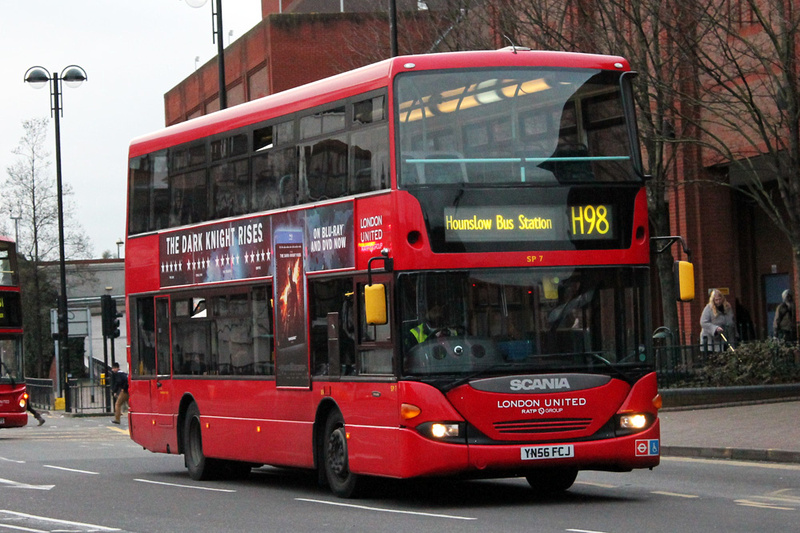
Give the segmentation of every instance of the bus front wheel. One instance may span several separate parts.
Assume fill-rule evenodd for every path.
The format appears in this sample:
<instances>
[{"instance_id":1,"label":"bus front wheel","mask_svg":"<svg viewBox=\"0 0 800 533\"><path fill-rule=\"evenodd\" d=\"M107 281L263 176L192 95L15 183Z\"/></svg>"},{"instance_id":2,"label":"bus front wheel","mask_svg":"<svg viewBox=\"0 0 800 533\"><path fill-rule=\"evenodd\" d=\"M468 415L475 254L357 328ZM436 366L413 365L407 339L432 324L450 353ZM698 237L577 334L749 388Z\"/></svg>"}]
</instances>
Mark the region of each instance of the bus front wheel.
<instances>
[{"instance_id":1,"label":"bus front wheel","mask_svg":"<svg viewBox=\"0 0 800 533\"><path fill-rule=\"evenodd\" d=\"M573 485L578 473L577 469L571 468L554 468L538 470L534 473L526 476L526 479L533 490L537 495L542 495L555 494L566 491Z\"/></svg>"},{"instance_id":2,"label":"bus front wheel","mask_svg":"<svg viewBox=\"0 0 800 533\"><path fill-rule=\"evenodd\" d=\"M361 482L360 477L349 470L347 443L347 437L344 424L344 420L340 412L334 411L328 416L325 426L323 449L323 462L326 478L333 493L337 496L344 498L349 498L355 496Z\"/></svg>"}]
</instances>

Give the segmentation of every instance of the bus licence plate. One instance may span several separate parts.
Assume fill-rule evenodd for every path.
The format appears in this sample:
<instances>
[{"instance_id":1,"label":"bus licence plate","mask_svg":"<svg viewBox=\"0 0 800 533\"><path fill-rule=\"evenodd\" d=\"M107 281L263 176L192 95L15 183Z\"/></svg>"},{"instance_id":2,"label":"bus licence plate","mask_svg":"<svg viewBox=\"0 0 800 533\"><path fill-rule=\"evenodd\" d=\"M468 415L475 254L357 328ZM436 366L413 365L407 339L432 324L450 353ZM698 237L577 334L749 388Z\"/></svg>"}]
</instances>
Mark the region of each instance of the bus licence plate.
<instances>
[{"instance_id":1,"label":"bus licence plate","mask_svg":"<svg viewBox=\"0 0 800 533\"><path fill-rule=\"evenodd\" d=\"M521 447L521 460L553 459L574 457L574 449L573 445L556 445L552 446L543 446Z\"/></svg>"},{"instance_id":2,"label":"bus licence plate","mask_svg":"<svg viewBox=\"0 0 800 533\"><path fill-rule=\"evenodd\" d=\"M0 418L0 424L4 424L5 423L5 419L4 418Z\"/></svg>"}]
</instances>

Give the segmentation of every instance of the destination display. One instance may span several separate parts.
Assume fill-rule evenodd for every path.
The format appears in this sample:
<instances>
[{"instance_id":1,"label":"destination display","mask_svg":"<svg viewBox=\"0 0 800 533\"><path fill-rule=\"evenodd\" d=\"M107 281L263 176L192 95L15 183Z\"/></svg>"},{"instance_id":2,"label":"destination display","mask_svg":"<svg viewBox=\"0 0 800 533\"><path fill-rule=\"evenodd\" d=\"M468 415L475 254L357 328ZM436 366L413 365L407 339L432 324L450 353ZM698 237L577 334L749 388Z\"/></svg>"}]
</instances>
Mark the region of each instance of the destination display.
<instances>
[{"instance_id":1,"label":"destination display","mask_svg":"<svg viewBox=\"0 0 800 533\"><path fill-rule=\"evenodd\" d=\"M450 207L444 208L445 242L515 242L524 241L599 240L608 240L616 238L616 231L613 214L613 206L608 204L586 204L569 206L532 205L512 206L482 206Z\"/></svg>"},{"instance_id":2,"label":"destination display","mask_svg":"<svg viewBox=\"0 0 800 533\"><path fill-rule=\"evenodd\" d=\"M17 293L6 292L4 293L0 293L0 327L21 327L21 310L19 294Z\"/></svg>"}]
</instances>

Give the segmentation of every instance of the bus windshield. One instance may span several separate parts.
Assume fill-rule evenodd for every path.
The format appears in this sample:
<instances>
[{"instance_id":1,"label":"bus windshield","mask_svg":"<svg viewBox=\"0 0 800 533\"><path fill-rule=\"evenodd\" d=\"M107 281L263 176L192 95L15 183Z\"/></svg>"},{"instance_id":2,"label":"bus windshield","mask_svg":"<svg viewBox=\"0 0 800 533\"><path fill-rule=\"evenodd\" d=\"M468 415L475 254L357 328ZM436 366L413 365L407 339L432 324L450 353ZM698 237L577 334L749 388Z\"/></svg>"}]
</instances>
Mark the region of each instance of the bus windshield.
<instances>
[{"instance_id":1,"label":"bus windshield","mask_svg":"<svg viewBox=\"0 0 800 533\"><path fill-rule=\"evenodd\" d=\"M21 363L21 339L16 337L6 338L0 337L0 382L5 383L12 383L21 381L23 376L20 365Z\"/></svg>"},{"instance_id":2,"label":"bus windshield","mask_svg":"<svg viewBox=\"0 0 800 533\"><path fill-rule=\"evenodd\" d=\"M515 69L484 69L406 73L397 77L396 89L400 186L456 184L460 185L503 186L524 184L551 185L572 183L627 182L640 180L634 167L628 132L629 125L622 103L620 73L586 69L519 68Z\"/></svg>"},{"instance_id":3,"label":"bus windshield","mask_svg":"<svg viewBox=\"0 0 800 533\"><path fill-rule=\"evenodd\" d=\"M651 353L647 348L647 270L642 268L566 268L533 270L481 269L477 270L403 274L397 278L403 338L403 375L408 378L434 381L455 380L480 374L519 372L543 373L568 371L609 374L633 381L652 369Z\"/></svg>"}]
</instances>

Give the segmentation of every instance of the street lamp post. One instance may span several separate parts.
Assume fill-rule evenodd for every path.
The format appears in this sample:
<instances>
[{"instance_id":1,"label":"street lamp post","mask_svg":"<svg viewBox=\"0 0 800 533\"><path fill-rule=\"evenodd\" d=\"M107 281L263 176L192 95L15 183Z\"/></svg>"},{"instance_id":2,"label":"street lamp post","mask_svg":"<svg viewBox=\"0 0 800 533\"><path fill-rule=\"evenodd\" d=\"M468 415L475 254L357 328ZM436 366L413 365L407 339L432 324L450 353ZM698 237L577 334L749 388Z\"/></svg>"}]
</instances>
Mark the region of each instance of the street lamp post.
<instances>
[{"instance_id":1,"label":"street lamp post","mask_svg":"<svg viewBox=\"0 0 800 533\"><path fill-rule=\"evenodd\" d=\"M15 226L15 243L17 244L17 248L19 251L19 222L22 217L21 216L21 212L20 215L15 216L11 215L11 219L14 220Z\"/></svg>"},{"instance_id":2,"label":"street lamp post","mask_svg":"<svg viewBox=\"0 0 800 533\"><path fill-rule=\"evenodd\" d=\"M212 18L216 23L213 32L214 39L217 45L218 59L219 98L220 105L220 109L227 109L227 98L225 82L224 48L223 33L222 6L222 0L214 0L212 3ZM204 6L207 0L185 0L190 7L197 8Z\"/></svg>"},{"instance_id":3,"label":"street lamp post","mask_svg":"<svg viewBox=\"0 0 800 533\"><path fill-rule=\"evenodd\" d=\"M46 69L39 66L31 67L26 71L24 81L30 84L35 88L41 88L50 81L51 105L51 115L55 120L56 172L57 188L59 244L60 291L58 303L58 344L62 369L60 375L63 380L64 386L65 412L71 412L71 397L69 383L68 314L66 285L65 247L63 197L60 138L60 117L62 113L61 98L61 85L62 81L70 87L76 87L88 79L85 70L77 65L70 65L62 70L60 74L56 71L52 74Z\"/></svg>"}]
</instances>

